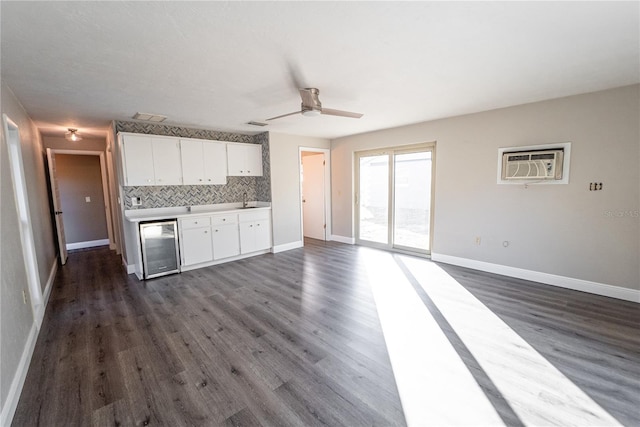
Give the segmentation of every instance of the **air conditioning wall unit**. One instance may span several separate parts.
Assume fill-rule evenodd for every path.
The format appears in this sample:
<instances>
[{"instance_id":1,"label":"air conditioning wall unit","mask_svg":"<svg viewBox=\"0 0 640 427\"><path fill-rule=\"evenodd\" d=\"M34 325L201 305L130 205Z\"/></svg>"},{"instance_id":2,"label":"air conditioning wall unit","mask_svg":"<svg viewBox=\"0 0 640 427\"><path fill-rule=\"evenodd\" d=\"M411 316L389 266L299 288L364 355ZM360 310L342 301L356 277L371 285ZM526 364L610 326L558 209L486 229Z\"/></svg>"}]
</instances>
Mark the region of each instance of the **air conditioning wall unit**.
<instances>
[{"instance_id":1,"label":"air conditioning wall unit","mask_svg":"<svg viewBox=\"0 0 640 427\"><path fill-rule=\"evenodd\" d=\"M509 183L547 183L568 184L570 143L562 143L536 146L501 148L499 152L498 171L498 183L504 184Z\"/></svg>"}]
</instances>

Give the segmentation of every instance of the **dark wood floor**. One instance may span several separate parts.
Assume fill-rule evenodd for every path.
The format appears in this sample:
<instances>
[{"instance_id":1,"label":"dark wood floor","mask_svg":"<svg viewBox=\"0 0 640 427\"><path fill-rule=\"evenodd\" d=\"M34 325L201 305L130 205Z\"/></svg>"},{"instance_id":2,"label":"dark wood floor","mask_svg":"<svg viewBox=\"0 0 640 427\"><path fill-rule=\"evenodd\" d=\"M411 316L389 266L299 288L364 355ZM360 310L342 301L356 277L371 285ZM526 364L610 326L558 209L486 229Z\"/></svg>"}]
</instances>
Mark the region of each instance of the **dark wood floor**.
<instances>
[{"instance_id":1,"label":"dark wood floor","mask_svg":"<svg viewBox=\"0 0 640 427\"><path fill-rule=\"evenodd\" d=\"M307 240L304 248L249 259L142 282L124 274L118 256L104 248L71 253L67 265L59 269L13 425L21 426L50 425L247 425L346 425L403 425L407 423L386 339L367 268L367 257L376 250L336 243ZM640 350L639 305L444 265L440 267L613 418L623 425L639 425ZM540 407L523 408L509 401L487 369L482 375L483 361L472 354L473 346L464 344L464 334L437 304L437 297L424 291L408 269L400 280L412 282L414 295L428 308L505 425L527 425L521 414ZM469 411L467 402L436 400L424 400L424 408L450 408L451 412ZM417 338L426 332L413 330ZM432 264L425 260L410 261Z\"/></svg>"}]
</instances>

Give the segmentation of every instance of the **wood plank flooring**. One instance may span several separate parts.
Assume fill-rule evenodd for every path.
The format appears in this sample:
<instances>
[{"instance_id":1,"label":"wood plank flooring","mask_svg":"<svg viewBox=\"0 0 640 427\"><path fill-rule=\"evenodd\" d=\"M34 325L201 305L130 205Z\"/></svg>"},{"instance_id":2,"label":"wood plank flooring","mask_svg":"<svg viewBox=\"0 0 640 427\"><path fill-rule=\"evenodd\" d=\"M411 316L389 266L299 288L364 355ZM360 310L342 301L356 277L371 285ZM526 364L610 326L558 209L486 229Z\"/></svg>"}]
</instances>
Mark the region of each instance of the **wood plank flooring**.
<instances>
[{"instance_id":1,"label":"wood plank flooring","mask_svg":"<svg viewBox=\"0 0 640 427\"><path fill-rule=\"evenodd\" d=\"M59 269L13 425L20 426L148 425L309 426L407 425L388 346L367 267L367 258L373 249L307 239L304 248L244 260L142 282L124 273L118 256L104 248L70 253L67 265ZM639 305L450 266L441 265L445 271L622 425L639 425L640 350ZM505 425L527 425L503 397L498 387L489 377L476 374L475 378ZM464 350L463 331L453 331L453 323L438 323L470 371L482 370ZM465 411L467 401L424 400L425 407ZM438 305L415 284L414 294L425 304ZM425 331L413 330L409 332L424 339ZM501 352L501 342L495 342L496 356ZM513 365L524 365L527 360L512 360ZM388 286L400 286L393 279ZM407 272L397 279L406 281Z\"/></svg>"}]
</instances>

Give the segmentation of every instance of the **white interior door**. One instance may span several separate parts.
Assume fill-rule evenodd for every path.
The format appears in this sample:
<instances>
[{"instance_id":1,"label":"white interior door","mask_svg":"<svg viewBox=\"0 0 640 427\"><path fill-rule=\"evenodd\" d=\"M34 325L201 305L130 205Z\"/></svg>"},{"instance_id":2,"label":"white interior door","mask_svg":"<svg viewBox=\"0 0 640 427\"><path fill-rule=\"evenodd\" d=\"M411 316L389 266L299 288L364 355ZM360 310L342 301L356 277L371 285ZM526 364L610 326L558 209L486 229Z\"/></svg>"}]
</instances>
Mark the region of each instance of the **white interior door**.
<instances>
[{"instance_id":1,"label":"white interior door","mask_svg":"<svg viewBox=\"0 0 640 427\"><path fill-rule=\"evenodd\" d=\"M325 193L324 189L325 177L325 158L324 153L313 153L311 154L303 152L302 161L302 185L303 227L304 237L307 237L326 241L325 200Z\"/></svg>"},{"instance_id":2,"label":"white interior door","mask_svg":"<svg viewBox=\"0 0 640 427\"><path fill-rule=\"evenodd\" d=\"M58 183L56 177L56 168L55 155L50 148L47 148L47 157L48 161L51 190L54 207L54 212L58 242L59 247L61 264L66 264L68 254L67 256L66 242L65 238L61 204Z\"/></svg>"}]
</instances>

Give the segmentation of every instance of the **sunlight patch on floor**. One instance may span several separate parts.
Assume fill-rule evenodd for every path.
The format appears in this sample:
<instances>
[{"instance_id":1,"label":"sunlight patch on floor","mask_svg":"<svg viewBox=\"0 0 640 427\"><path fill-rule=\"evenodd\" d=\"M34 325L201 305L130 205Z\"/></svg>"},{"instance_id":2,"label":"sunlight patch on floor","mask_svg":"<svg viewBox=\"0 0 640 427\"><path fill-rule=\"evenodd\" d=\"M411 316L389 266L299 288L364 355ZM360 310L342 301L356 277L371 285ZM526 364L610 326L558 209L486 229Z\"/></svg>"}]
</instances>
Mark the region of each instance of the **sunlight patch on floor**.
<instances>
[{"instance_id":1,"label":"sunlight patch on floor","mask_svg":"<svg viewBox=\"0 0 640 427\"><path fill-rule=\"evenodd\" d=\"M427 294L494 384L524 425L530 426L549 425L577 425L586 426L619 425L621 424L556 368L495 314L435 263L413 257L395 255L396 259L403 263ZM421 302L415 291L408 292L406 284L388 281L385 290L381 290L382 282L376 279L376 293L381 296L379 310L386 314L380 316L387 339L387 330L390 336L387 345L391 348L399 344L398 339L391 336L399 331L389 324L399 323L399 319L389 319L391 309L384 306L391 304L390 299L402 298L405 304L411 304L413 312ZM423 345L423 352L443 351L449 344L438 337L438 346L433 345L434 338L431 330L418 336L415 331L423 331L417 324L409 334L415 339L424 342L411 344L416 349ZM389 254L387 261L379 258L376 262L379 273L386 265L396 276L397 270L392 267L397 264ZM439 395L442 406L455 408L455 401L448 403L449 395ZM456 361L455 369L467 369ZM438 362L430 356L427 363ZM484 418L477 418L478 423L483 423ZM458 405L465 401L457 398ZM402 370L412 370L404 366ZM393 352L405 352L398 349Z\"/></svg>"},{"instance_id":2,"label":"sunlight patch on floor","mask_svg":"<svg viewBox=\"0 0 640 427\"><path fill-rule=\"evenodd\" d=\"M389 253L372 250L362 250L368 274L407 423L411 426L434 425L474 425L504 425L501 419L439 327L406 279L401 271Z\"/></svg>"}]
</instances>

